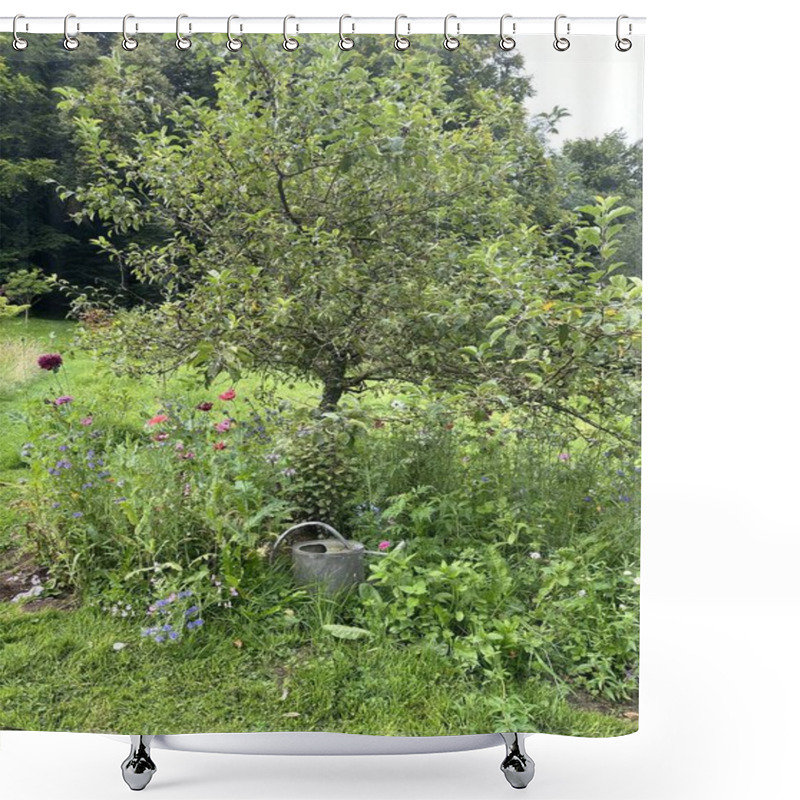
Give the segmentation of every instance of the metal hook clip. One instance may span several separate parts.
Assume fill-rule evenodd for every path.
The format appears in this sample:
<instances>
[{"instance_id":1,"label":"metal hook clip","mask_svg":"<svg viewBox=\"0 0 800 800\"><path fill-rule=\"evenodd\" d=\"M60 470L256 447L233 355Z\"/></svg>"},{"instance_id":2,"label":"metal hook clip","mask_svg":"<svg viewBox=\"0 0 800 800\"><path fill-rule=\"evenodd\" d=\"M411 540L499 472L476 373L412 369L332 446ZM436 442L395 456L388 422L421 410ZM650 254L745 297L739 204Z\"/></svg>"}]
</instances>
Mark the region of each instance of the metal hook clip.
<instances>
[{"instance_id":1,"label":"metal hook clip","mask_svg":"<svg viewBox=\"0 0 800 800\"><path fill-rule=\"evenodd\" d=\"M399 23L400 19L407 19L407 15L397 15L395 19L394 33L395 37L394 46L396 50L403 51L409 48L411 43L408 38L400 36L399 31ZM408 31L410 34L410 25L408 25Z\"/></svg>"},{"instance_id":2,"label":"metal hook clip","mask_svg":"<svg viewBox=\"0 0 800 800\"><path fill-rule=\"evenodd\" d=\"M555 17L554 24L554 41L553 45L556 50L560 52L563 52L569 49L571 42L564 36L559 36L559 20L568 18L565 14L560 14ZM570 23L567 21L566 29L566 33L570 34Z\"/></svg>"},{"instance_id":3,"label":"metal hook clip","mask_svg":"<svg viewBox=\"0 0 800 800\"><path fill-rule=\"evenodd\" d=\"M283 31L284 40L282 45L284 50L288 52L292 52L298 48L300 44L298 40L288 36L287 30L288 20L297 18L292 15L288 15L284 18Z\"/></svg>"},{"instance_id":4,"label":"metal hook clip","mask_svg":"<svg viewBox=\"0 0 800 800\"><path fill-rule=\"evenodd\" d=\"M339 36L340 38L338 44L339 48L343 51L348 51L354 47L354 39L344 36L343 29L343 24L345 19L353 19L350 15L345 14L340 17L339 22ZM352 26L352 30L354 30L354 23Z\"/></svg>"},{"instance_id":5,"label":"metal hook clip","mask_svg":"<svg viewBox=\"0 0 800 800\"><path fill-rule=\"evenodd\" d=\"M632 46L632 42L630 39L621 37L621 20L630 18L626 15L620 15L616 21L616 37L615 48L621 52L626 52L630 50ZM629 22L628 27L628 34L632 34L632 26Z\"/></svg>"},{"instance_id":6,"label":"metal hook clip","mask_svg":"<svg viewBox=\"0 0 800 800\"><path fill-rule=\"evenodd\" d=\"M176 48L182 51L188 50L192 45L191 39L185 37L181 34L180 27L181 20L188 18L188 14L179 14L176 19L176 40L175 44ZM191 33L191 22L189 25L189 30Z\"/></svg>"},{"instance_id":7,"label":"metal hook clip","mask_svg":"<svg viewBox=\"0 0 800 800\"><path fill-rule=\"evenodd\" d=\"M68 29L69 20L77 17L75 14L67 14L64 19L64 35L63 46L67 51L72 51L78 48L80 43L78 39L70 35ZM79 24L76 24L76 32L80 30Z\"/></svg>"},{"instance_id":8,"label":"metal hook clip","mask_svg":"<svg viewBox=\"0 0 800 800\"><path fill-rule=\"evenodd\" d=\"M238 15L232 15L228 17L227 24L227 38L226 47L231 52L238 52L243 46L243 41L240 39L232 37L231 24L234 19L239 19ZM240 33L243 27L240 24Z\"/></svg>"},{"instance_id":9,"label":"metal hook clip","mask_svg":"<svg viewBox=\"0 0 800 800\"><path fill-rule=\"evenodd\" d=\"M501 16L500 23L500 38L499 45L502 50L507 51L513 50L517 43L511 36L507 36L504 31L504 20L513 18L511 14L505 14ZM512 33L516 32L516 27L515 23L512 23Z\"/></svg>"},{"instance_id":10,"label":"metal hook clip","mask_svg":"<svg viewBox=\"0 0 800 800\"><path fill-rule=\"evenodd\" d=\"M19 14L14 16L12 24L12 33L13 37L12 44L13 48L18 51L22 51L28 47L28 41L25 39L20 37L17 31L17 23L19 19L25 19L24 15ZM26 31L27 29L27 22L26 24Z\"/></svg>"},{"instance_id":11,"label":"metal hook clip","mask_svg":"<svg viewBox=\"0 0 800 800\"><path fill-rule=\"evenodd\" d=\"M122 28L122 37L121 47L127 51L132 51L138 47L138 40L130 36L127 31L127 21L134 18L133 14L128 14L123 17ZM135 27L138 32L138 22Z\"/></svg>"},{"instance_id":12,"label":"metal hook clip","mask_svg":"<svg viewBox=\"0 0 800 800\"><path fill-rule=\"evenodd\" d=\"M460 43L458 39L449 35L448 30L448 23L450 19L457 19L456 14L447 14L444 20L444 34L443 47L449 51L454 51L459 47ZM456 32L460 33L460 23L457 23Z\"/></svg>"}]
</instances>

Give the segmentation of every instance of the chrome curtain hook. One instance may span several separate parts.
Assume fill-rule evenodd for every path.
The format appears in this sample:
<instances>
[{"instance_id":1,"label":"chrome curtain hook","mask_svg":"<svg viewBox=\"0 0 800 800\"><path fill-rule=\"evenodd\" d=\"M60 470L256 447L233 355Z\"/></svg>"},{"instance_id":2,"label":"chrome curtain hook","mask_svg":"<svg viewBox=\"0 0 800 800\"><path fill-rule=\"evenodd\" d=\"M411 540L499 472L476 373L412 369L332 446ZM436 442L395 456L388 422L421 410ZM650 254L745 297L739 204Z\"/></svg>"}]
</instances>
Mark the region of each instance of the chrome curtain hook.
<instances>
[{"instance_id":1,"label":"chrome curtain hook","mask_svg":"<svg viewBox=\"0 0 800 800\"><path fill-rule=\"evenodd\" d=\"M73 51L78 48L80 43L78 39L70 35L68 30L69 20L76 18L76 14L67 14L64 19L64 34L63 47L69 51ZM76 32L79 31L79 24L76 24Z\"/></svg>"},{"instance_id":2,"label":"chrome curtain hook","mask_svg":"<svg viewBox=\"0 0 800 800\"><path fill-rule=\"evenodd\" d=\"M569 49L571 42L564 36L559 36L559 20L568 18L565 14L560 14L555 17L554 24L554 41L553 45L556 50L560 52L563 52ZM570 34L570 23L567 21L566 29L566 33Z\"/></svg>"},{"instance_id":3,"label":"chrome curtain hook","mask_svg":"<svg viewBox=\"0 0 800 800\"><path fill-rule=\"evenodd\" d=\"M180 28L181 20L188 18L188 14L179 14L176 19L176 40L175 44L176 48L182 51L188 50L192 45L191 39L184 37L181 32ZM191 33L191 23L189 26L189 30Z\"/></svg>"},{"instance_id":4,"label":"chrome curtain hook","mask_svg":"<svg viewBox=\"0 0 800 800\"><path fill-rule=\"evenodd\" d=\"M291 52L297 49L300 45L299 41L295 38L289 37L287 32L288 28L288 21L291 19L296 19L296 17L292 15L288 15L284 18L283 29L283 34L284 40L282 45L284 50L288 52Z\"/></svg>"},{"instance_id":5,"label":"chrome curtain hook","mask_svg":"<svg viewBox=\"0 0 800 800\"><path fill-rule=\"evenodd\" d=\"M231 24L234 19L239 19L238 15L232 15L228 17L227 24L227 38L226 47L231 52L238 52L243 46L243 41L240 39L232 37ZM241 25L240 30L241 32Z\"/></svg>"},{"instance_id":6,"label":"chrome curtain hook","mask_svg":"<svg viewBox=\"0 0 800 800\"><path fill-rule=\"evenodd\" d=\"M511 36L507 36L504 31L504 24L506 19L511 19L513 18L511 14L503 14L500 20L500 36L499 45L502 50L507 51L513 50L517 43ZM515 32L515 23L512 23L512 32Z\"/></svg>"},{"instance_id":7,"label":"chrome curtain hook","mask_svg":"<svg viewBox=\"0 0 800 800\"><path fill-rule=\"evenodd\" d=\"M616 37L615 48L621 52L626 52L630 50L632 46L632 42L630 39L621 37L621 20L630 18L626 15L620 15L616 21ZM628 27L628 34L632 34L632 26L629 22Z\"/></svg>"},{"instance_id":8,"label":"chrome curtain hook","mask_svg":"<svg viewBox=\"0 0 800 800\"><path fill-rule=\"evenodd\" d=\"M25 19L24 15L19 14L14 16L12 24L12 33L13 37L12 44L13 48L17 51L22 51L28 47L28 41L25 39L20 37L17 31L17 24L19 19ZM27 30L27 23L26 28Z\"/></svg>"},{"instance_id":9,"label":"chrome curtain hook","mask_svg":"<svg viewBox=\"0 0 800 800\"><path fill-rule=\"evenodd\" d=\"M127 31L127 20L136 18L132 14L128 14L123 17L122 28L122 39L121 46L127 51L131 51L137 48L138 44L138 40L130 36ZM138 30L138 24L135 25L136 29Z\"/></svg>"},{"instance_id":10,"label":"chrome curtain hook","mask_svg":"<svg viewBox=\"0 0 800 800\"><path fill-rule=\"evenodd\" d=\"M449 35L448 28L449 19L457 19L456 14L447 14L444 20L444 34L443 47L449 51L454 51L459 47L460 43L458 39ZM460 23L457 23L457 34L460 28Z\"/></svg>"},{"instance_id":11,"label":"chrome curtain hook","mask_svg":"<svg viewBox=\"0 0 800 800\"><path fill-rule=\"evenodd\" d=\"M407 50L410 46L411 42L408 38L399 35L399 21L402 19L407 19L407 15L397 15L395 19L394 33L395 37L394 46L396 50L401 51ZM410 31L410 25L409 27L409 33Z\"/></svg>"},{"instance_id":12,"label":"chrome curtain hook","mask_svg":"<svg viewBox=\"0 0 800 800\"><path fill-rule=\"evenodd\" d=\"M354 47L354 39L344 36L343 29L343 24L345 19L353 19L350 15L345 14L340 17L339 22L339 39L338 46L343 51L348 51ZM352 27L354 30L354 25Z\"/></svg>"}]
</instances>

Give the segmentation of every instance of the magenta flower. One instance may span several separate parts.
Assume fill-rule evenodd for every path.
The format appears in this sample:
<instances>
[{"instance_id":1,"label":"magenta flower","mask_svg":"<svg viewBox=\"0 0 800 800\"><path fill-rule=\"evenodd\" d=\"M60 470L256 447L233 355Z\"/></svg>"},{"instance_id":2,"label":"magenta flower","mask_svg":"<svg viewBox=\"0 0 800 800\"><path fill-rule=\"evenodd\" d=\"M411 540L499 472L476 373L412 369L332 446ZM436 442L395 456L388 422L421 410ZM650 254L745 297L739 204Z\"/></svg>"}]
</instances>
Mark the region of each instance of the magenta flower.
<instances>
[{"instance_id":1,"label":"magenta flower","mask_svg":"<svg viewBox=\"0 0 800 800\"><path fill-rule=\"evenodd\" d=\"M563 462L566 462L570 460L570 454L566 452L563 452L558 454L558 459Z\"/></svg>"},{"instance_id":2,"label":"magenta flower","mask_svg":"<svg viewBox=\"0 0 800 800\"><path fill-rule=\"evenodd\" d=\"M92 416L88 416L86 417L85 417L80 420L80 424L83 426L91 426L93 423L93 418Z\"/></svg>"},{"instance_id":3,"label":"magenta flower","mask_svg":"<svg viewBox=\"0 0 800 800\"><path fill-rule=\"evenodd\" d=\"M51 354L44 354L38 357L37 362L40 368L46 370L56 373L63 364L63 359L61 355L56 353Z\"/></svg>"},{"instance_id":4,"label":"magenta flower","mask_svg":"<svg viewBox=\"0 0 800 800\"><path fill-rule=\"evenodd\" d=\"M219 432L226 432L230 430L233 420L226 418L220 422L215 425L215 429Z\"/></svg>"},{"instance_id":5,"label":"magenta flower","mask_svg":"<svg viewBox=\"0 0 800 800\"><path fill-rule=\"evenodd\" d=\"M229 389L219 395L219 399L224 401L228 401L232 400L236 397L236 393L234 389Z\"/></svg>"},{"instance_id":6,"label":"magenta flower","mask_svg":"<svg viewBox=\"0 0 800 800\"><path fill-rule=\"evenodd\" d=\"M378 547L380 551L384 551L388 550L391 545L391 541L385 540L379 543Z\"/></svg>"},{"instance_id":7,"label":"magenta flower","mask_svg":"<svg viewBox=\"0 0 800 800\"><path fill-rule=\"evenodd\" d=\"M54 405L59 406L71 403L74 398L68 395L57 397L53 402Z\"/></svg>"}]
</instances>

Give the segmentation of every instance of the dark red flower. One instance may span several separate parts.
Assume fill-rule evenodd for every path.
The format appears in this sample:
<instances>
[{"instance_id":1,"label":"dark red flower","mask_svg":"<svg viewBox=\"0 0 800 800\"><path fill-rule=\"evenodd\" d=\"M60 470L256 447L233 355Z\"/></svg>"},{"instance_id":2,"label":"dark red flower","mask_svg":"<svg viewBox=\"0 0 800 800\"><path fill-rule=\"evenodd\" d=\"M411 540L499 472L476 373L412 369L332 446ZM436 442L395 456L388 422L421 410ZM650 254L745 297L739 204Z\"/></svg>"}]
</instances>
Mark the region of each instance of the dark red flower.
<instances>
[{"instance_id":1,"label":"dark red flower","mask_svg":"<svg viewBox=\"0 0 800 800\"><path fill-rule=\"evenodd\" d=\"M56 373L63 364L63 359L61 355L56 353L51 354L44 354L38 357L37 362L40 368Z\"/></svg>"},{"instance_id":2,"label":"dark red flower","mask_svg":"<svg viewBox=\"0 0 800 800\"><path fill-rule=\"evenodd\" d=\"M213 407L213 403L209 401L205 401L200 403L196 407L196 409L202 411L206 412L210 411Z\"/></svg>"},{"instance_id":3,"label":"dark red flower","mask_svg":"<svg viewBox=\"0 0 800 800\"><path fill-rule=\"evenodd\" d=\"M215 443L214 442L213 449L219 451L226 449L227 445L224 441L220 441Z\"/></svg>"}]
</instances>

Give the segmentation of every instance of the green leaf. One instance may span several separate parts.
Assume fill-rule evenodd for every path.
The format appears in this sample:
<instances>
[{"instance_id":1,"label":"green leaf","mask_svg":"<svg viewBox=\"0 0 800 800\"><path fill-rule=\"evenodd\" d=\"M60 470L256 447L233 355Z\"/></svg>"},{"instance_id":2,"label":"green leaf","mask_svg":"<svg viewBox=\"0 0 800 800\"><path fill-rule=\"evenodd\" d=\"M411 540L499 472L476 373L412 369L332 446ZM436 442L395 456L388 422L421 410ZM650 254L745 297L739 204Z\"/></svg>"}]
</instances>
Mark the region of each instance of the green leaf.
<instances>
[{"instance_id":1,"label":"green leaf","mask_svg":"<svg viewBox=\"0 0 800 800\"><path fill-rule=\"evenodd\" d=\"M336 624L325 624L321 628L337 638L348 640L354 640L371 637L372 633L366 629Z\"/></svg>"}]
</instances>

